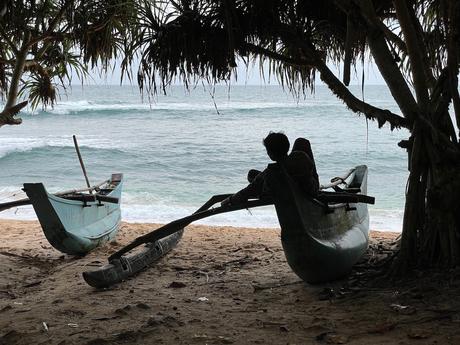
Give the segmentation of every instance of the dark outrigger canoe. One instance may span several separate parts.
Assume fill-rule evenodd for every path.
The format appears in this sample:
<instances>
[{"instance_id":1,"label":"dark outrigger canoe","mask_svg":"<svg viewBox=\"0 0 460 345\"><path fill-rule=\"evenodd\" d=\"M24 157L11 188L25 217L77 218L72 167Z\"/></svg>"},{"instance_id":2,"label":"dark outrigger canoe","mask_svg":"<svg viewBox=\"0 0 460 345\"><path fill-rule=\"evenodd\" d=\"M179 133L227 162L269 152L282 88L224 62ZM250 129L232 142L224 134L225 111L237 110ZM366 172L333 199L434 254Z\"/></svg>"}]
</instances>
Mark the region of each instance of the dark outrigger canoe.
<instances>
[{"instance_id":1,"label":"dark outrigger canoe","mask_svg":"<svg viewBox=\"0 0 460 345\"><path fill-rule=\"evenodd\" d=\"M347 274L367 249L369 236L369 218L367 203L373 203L374 199L366 196L367 190L367 166L357 166L344 182L345 188L341 189L334 185L339 192L321 192L317 199L311 199L294 186L292 181L288 178L283 178L284 174L280 171L273 171L270 175L272 192L274 196L274 202L281 228L281 236L282 244L287 261L292 269L300 278L309 283L319 283L337 279Z\"/></svg>"},{"instance_id":2,"label":"dark outrigger canoe","mask_svg":"<svg viewBox=\"0 0 460 345\"><path fill-rule=\"evenodd\" d=\"M219 195L213 197L192 215L172 222L138 238L111 256L108 264L94 271L83 272L83 277L88 284L95 287L106 287L121 281L146 268L173 248L181 238L184 227L196 220L218 214L254 207L274 204L280 223L283 248L289 265L298 276L308 283L317 283L337 279L347 274L366 249L368 245L369 220L367 203L374 203L374 198L367 196L367 166L359 166L351 170L345 177L336 179L315 198L304 195L278 164L270 164L267 177L272 194L272 198L252 200L240 205L210 208L224 199L229 195ZM143 248L128 255L125 254L145 243ZM323 191L328 188L334 188L334 192Z\"/></svg>"},{"instance_id":3,"label":"dark outrigger canoe","mask_svg":"<svg viewBox=\"0 0 460 345\"><path fill-rule=\"evenodd\" d=\"M120 202L123 181L122 174L112 174L111 178L94 188L88 188L93 193L67 192L56 195L48 193L42 183L24 183L24 189L29 199L24 199L24 204L32 204L46 237L50 244L59 251L74 255L83 255L100 245L114 238L118 230L121 221Z\"/></svg>"}]
</instances>

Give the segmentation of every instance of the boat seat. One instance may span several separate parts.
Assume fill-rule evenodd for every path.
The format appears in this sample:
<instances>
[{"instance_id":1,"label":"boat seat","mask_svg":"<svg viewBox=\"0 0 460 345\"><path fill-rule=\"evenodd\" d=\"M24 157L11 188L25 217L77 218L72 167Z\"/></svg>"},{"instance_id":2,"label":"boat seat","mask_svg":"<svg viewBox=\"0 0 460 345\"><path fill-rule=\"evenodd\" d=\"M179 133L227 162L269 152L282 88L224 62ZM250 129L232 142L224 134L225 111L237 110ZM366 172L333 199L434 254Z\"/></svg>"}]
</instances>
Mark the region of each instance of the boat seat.
<instances>
[{"instance_id":1,"label":"boat seat","mask_svg":"<svg viewBox=\"0 0 460 345\"><path fill-rule=\"evenodd\" d=\"M325 204L334 203L360 203L375 204L375 198L370 196L358 194L349 193L345 192L332 192L320 191L316 197L316 199L320 201Z\"/></svg>"},{"instance_id":2,"label":"boat seat","mask_svg":"<svg viewBox=\"0 0 460 345\"><path fill-rule=\"evenodd\" d=\"M352 187L344 189L338 186L334 186L333 189L337 192L353 193L354 194L359 193L361 192L361 188L356 187Z\"/></svg>"}]
</instances>

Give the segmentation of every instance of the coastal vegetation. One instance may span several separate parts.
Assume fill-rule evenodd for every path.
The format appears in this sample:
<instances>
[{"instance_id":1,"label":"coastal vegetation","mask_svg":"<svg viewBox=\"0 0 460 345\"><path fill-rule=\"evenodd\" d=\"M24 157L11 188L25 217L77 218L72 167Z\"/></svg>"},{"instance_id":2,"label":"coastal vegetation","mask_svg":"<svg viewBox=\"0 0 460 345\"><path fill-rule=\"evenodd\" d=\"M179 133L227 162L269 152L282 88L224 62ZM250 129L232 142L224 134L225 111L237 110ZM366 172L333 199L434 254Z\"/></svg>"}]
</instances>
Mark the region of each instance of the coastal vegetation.
<instances>
[{"instance_id":1,"label":"coastal vegetation","mask_svg":"<svg viewBox=\"0 0 460 345\"><path fill-rule=\"evenodd\" d=\"M77 1L63 0L59 1L6 1L0 15L0 88L6 99L5 107L0 116L0 125L21 123L15 116L18 94L27 94L33 106L40 104L52 105L56 98L55 83L65 84L71 81L70 69L75 69L79 75L86 76L91 67L103 72L110 69L115 58L119 58L124 76L133 79L132 67L137 67L137 81L141 90L148 93L162 91L174 81L183 82L187 88L201 80L211 83L229 81L236 72L237 61L251 62L259 60L262 73L274 75L285 88L298 95L314 90L317 75L351 111L377 122L379 127L394 129L406 128L411 136L398 144L408 152L409 176L406 191L406 203L400 249L391 267L394 274L401 274L411 268L434 266L452 267L460 264L460 214L458 210L460 190L460 152L458 126L460 122L460 99L458 86L460 43L460 2L444 0L382 0L265 1L208 0L156 1L150 0ZM366 102L348 88L353 68L372 60L378 68L399 108L399 114ZM340 79L330 66L335 64L342 70Z\"/></svg>"},{"instance_id":2,"label":"coastal vegetation","mask_svg":"<svg viewBox=\"0 0 460 345\"><path fill-rule=\"evenodd\" d=\"M39 105L52 106L58 97L57 86L65 88L71 84L73 75L81 80L89 76L88 72L92 69L103 74L112 68L112 60L117 58L129 40L129 30L134 11L134 2L121 0L109 1L76 1L72 0L44 1L27 0L23 1L5 0L0 7L0 92L5 101L3 110L0 114L0 126L21 124L22 120L15 116L28 102L17 103L18 96L27 98L33 108Z\"/></svg>"}]
</instances>

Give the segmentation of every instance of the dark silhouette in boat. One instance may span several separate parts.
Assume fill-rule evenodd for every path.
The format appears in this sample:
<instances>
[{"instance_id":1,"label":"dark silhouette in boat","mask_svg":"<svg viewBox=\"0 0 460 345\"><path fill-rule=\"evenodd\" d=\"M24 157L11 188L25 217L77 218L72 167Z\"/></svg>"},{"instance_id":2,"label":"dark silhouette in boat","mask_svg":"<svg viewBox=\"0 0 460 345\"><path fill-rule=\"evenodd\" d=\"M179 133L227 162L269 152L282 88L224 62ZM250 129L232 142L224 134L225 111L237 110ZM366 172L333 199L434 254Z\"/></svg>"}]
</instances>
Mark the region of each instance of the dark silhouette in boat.
<instances>
[{"instance_id":1,"label":"dark silhouette in boat","mask_svg":"<svg viewBox=\"0 0 460 345\"><path fill-rule=\"evenodd\" d=\"M318 193L319 183L315 165L312 159L313 155L310 156L300 149L305 147L300 147L301 143L305 144L306 139L297 142L298 149L293 151L288 155L290 144L286 134L280 133L270 132L263 142L268 155L271 160L283 166L287 172L297 183L302 190L309 195L314 196ZM257 174L257 170L251 170L248 174L248 180L252 180L249 185L223 201L222 206L233 204L239 204L245 202L249 199L262 198L265 196L271 196L270 188L266 181L267 169Z\"/></svg>"},{"instance_id":2,"label":"dark silhouette in boat","mask_svg":"<svg viewBox=\"0 0 460 345\"><path fill-rule=\"evenodd\" d=\"M308 155L308 156L311 160L313 165L312 172L312 177L317 181L319 186L319 175L318 177L314 156L311 147L310 141L309 140L305 138L300 137L296 139L292 148L292 151L298 151L303 152Z\"/></svg>"},{"instance_id":3,"label":"dark silhouette in boat","mask_svg":"<svg viewBox=\"0 0 460 345\"><path fill-rule=\"evenodd\" d=\"M367 191L367 167L363 165L351 169L346 175L332 179L330 184L318 188L316 169L313 159L300 147L307 148L305 139L299 140L299 150L293 150L288 157L289 144L277 133L273 133L276 145L280 150L267 150L270 158L276 162L271 164L261 173L249 172L248 179L254 178L249 186L235 194L215 195L192 215L176 220L138 238L109 257L109 263L97 270L84 272L83 277L88 284L95 287L106 287L121 281L146 268L173 248L182 237L184 227L197 220L222 213L274 204L280 224L282 244L288 263L295 273L306 282L317 283L334 280L342 277L348 273L368 247L369 218L367 204L373 204L375 199L366 195ZM143 244L146 245L140 250L133 250ZM265 146L271 148L271 144L264 141ZM211 207L217 203L222 203L220 207ZM300 172L300 166L306 169ZM335 191L324 191L331 188Z\"/></svg>"}]
</instances>

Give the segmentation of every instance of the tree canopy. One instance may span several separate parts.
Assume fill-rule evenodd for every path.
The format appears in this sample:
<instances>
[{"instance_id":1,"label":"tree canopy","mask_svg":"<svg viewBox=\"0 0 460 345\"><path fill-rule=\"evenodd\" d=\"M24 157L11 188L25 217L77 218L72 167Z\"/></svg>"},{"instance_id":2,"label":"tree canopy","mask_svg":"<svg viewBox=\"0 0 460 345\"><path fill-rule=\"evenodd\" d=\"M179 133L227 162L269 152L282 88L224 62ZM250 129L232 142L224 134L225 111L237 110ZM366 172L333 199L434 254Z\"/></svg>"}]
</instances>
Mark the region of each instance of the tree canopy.
<instances>
[{"instance_id":1,"label":"tree canopy","mask_svg":"<svg viewBox=\"0 0 460 345\"><path fill-rule=\"evenodd\" d=\"M39 104L53 105L57 98L56 85L66 86L70 84L73 70L78 77L83 78L87 76L89 68L96 67L103 71L110 69L112 60L120 54L129 40L129 28L135 13L134 2L120 0L100 1L61 0L55 1L19 1L7 0L2 3L0 13L0 92L6 101L4 110L0 115L0 126L6 124L20 124L21 120L13 117L25 103L15 107L17 98L22 95L30 101L34 108Z\"/></svg>"},{"instance_id":2,"label":"tree canopy","mask_svg":"<svg viewBox=\"0 0 460 345\"><path fill-rule=\"evenodd\" d=\"M87 1L63 0L59 1L6 1L0 21L0 88L8 98L0 124L20 122L12 114L18 84L22 84L34 105L39 101L48 104L54 102L53 80L69 79L69 68L76 68L83 76L89 67L108 69L113 58L121 57L124 75L132 79L131 66L138 61L137 81L142 91L157 92L178 78L188 86L201 79L211 82L228 81L235 71L237 58L249 63L256 59L269 68L264 72L276 75L281 84L293 92L303 92L314 87L316 75L354 112L363 114L380 125L390 124L391 129L405 127L411 132L410 138L399 145L408 151L409 172L400 259L404 266L427 264L460 264L460 218L458 210L460 190L460 151L457 132L460 121L460 99L458 86L460 43L460 2L445 0L291 0L186 0L174 1L135 0ZM378 68L400 110L397 114L365 102L352 93L348 87L352 68L370 58ZM327 65L331 63L343 66L340 79ZM18 79L18 74L27 73L28 78Z\"/></svg>"}]
</instances>

